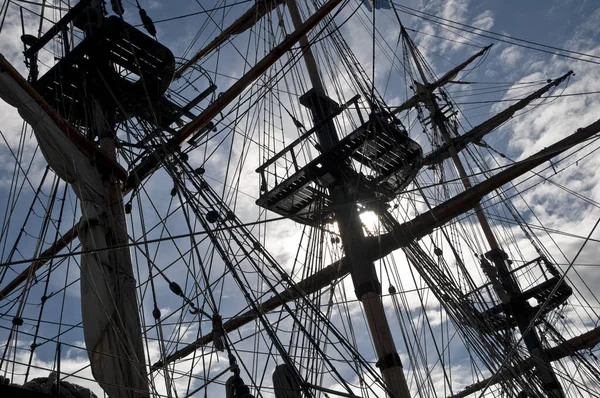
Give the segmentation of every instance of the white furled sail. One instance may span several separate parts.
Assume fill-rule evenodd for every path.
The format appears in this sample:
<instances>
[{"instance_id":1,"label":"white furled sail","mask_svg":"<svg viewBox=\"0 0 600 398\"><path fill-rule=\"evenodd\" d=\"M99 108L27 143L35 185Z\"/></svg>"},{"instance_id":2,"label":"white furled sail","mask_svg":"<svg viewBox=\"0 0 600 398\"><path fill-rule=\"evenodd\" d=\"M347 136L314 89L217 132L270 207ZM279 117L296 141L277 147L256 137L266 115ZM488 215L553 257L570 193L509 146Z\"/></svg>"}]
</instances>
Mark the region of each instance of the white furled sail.
<instances>
[{"instance_id":1,"label":"white furled sail","mask_svg":"<svg viewBox=\"0 0 600 398\"><path fill-rule=\"evenodd\" d=\"M111 398L148 397L148 390L140 322L135 291L136 282L133 275L129 253L126 248L105 250L115 244L115 221L111 214L105 186L107 182L89 156L70 137L74 132L67 123L43 110L48 108L39 97L32 96L33 90L27 90L28 84L0 55L0 98L17 109L24 120L31 125L42 153L53 171L63 180L70 184L81 203L81 218L78 225L78 229L83 251L81 262L81 289L82 317L85 341L94 377Z\"/></svg>"}]
</instances>

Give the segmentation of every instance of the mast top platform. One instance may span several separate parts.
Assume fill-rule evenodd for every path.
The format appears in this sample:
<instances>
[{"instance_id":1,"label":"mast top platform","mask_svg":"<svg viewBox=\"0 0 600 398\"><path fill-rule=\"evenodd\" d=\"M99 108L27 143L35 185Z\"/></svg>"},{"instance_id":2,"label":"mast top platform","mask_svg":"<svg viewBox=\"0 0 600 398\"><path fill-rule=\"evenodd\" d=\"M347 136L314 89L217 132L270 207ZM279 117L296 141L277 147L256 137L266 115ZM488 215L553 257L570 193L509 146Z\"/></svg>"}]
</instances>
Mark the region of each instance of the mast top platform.
<instances>
[{"instance_id":1,"label":"mast top platform","mask_svg":"<svg viewBox=\"0 0 600 398\"><path fill-rule=\"evenodd\" d=\"M256 170L261 175L263 195L255 202L260 206L304 224L318 225L332 220L331 200L325 190L342 181L355 192L353 196L360 203L367 207L376 206L378 202L391 200L412 181L420 167L422 156L422 148L414 141L395 123L392 115L373 112L365 119L358 106L359 96L355 96L348 102L340 106L334 101L319 95L316 107L313 95L308 97L309 92L301 97L301 103L306 106L313 106L312 110L320 122L297 139ZM348 111L352 105L356 106L357 128L349 134L336 142L327 150L317 145L320 155L303 166L298 161L299 152L311 135L319 132L321 124L330 123L341 114ZM358 170L343 167L353 162L357 162Z\"/></svg>"},{"instance_id":2,"label":"mast top platform","mask_svg":"<svg viewBox=\"0 0 600 398\"><path fill-rule=\"evenodd\" d=\"M76 125L88 126L89 122L85 111L85 104L89 102L90 93L102 106L108 114L116 115L114 122L122 121L134 115L155 124L155 115L160 126L162 119L170 120L170 114L176 112L163 96L170 84L174 73L174 56L168 48L138 30L118 17L113 16L102 20L99 26L87 32L86 37L73 49L65 52L65 56L56 63L50 70L33 84L36 89L53 108L58 110L67 120ZM31 48L26 51L26 55L31 53ZM49 30L55 34L56 30Z\"/></svg>"},{"instance_id":3,"label":"mast top platform","mask_svg":"<svg viewBox=\"0 0 600 398\"><path fill-rule=\"evenodd\" d=\"M528 306L531 299L535 299L538 304L531 307L532 314L539 314L536 324L542 322L544 316L562 305L573 293L572 289L560 275L557 269L544 257L539 257L509 271L509 277L516 281L521 280L518 276L527 272L534 272L536 267L539 278L535 279L543 282L529 284L525 289L510 297L508 304L500 303L491 306L487 305L488 299L493 297L491 281L465 295L466 300L475 303L480 303L480 308L472 307L474 315L484 324L491 327L482 331L489 332L517 327L517 321L512 313L511 306ZM485 257L490 257L488 252Z\"/></svg>"}]
</instances>

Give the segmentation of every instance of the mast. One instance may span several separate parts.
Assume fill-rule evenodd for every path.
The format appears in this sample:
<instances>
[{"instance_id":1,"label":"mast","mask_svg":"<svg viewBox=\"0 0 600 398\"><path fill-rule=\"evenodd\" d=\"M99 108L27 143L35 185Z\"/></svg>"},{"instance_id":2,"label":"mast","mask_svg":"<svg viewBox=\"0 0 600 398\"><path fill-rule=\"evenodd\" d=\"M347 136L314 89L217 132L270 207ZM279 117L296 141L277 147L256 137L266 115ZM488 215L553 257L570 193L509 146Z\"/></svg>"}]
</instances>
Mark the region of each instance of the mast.
<instances>
[{"instance_id":1,"label":"mast","mask_svg":"<svg viewBox=\"0 0 600 398\"><path fill-rule=\"evenodd\" d=\"M85 216L91 210L82 204L83 222L41 254L53 256L79 235L85 251L89 247L91 252L83 255L81 280L84 333L94 376L112 398L149 397L149 391L136 294L136 284L129 249L123 195L156 169L167 154L161 150L149 154L126 179L121 168L107 174L103 181L106 211L98 211L106 221L100 221L106 232L96 235L91 226L96 221ZM144 70L136 70L140 84L151 85L155 76L150 73L166 68L166 76L160 82L170 82L168 71L172 55L118 18L104 19L101 0L91 0L91 4L86 4L59 21L60 26L66 25L75 19L87 35L78 51L91 51L87 56L95 68L80 68L77 62L87 62L86 57L76 58L65 57L57 67L59 73L47 73L38 85L43 90L46 86L57 87L53 79L63 79L61 72L75 65L77 70L85 70L85 74L72 76L73 86L81 84L87 89L79 91L84 97L78 103L85 104L85 115L90 115L87 126L89 138L98 137L100 150L92 151L99 164L117 164L115 126L124 115L118 113L122 109L113 102L113 93L106 90L106 77L114 78L109 59L102 52L94 50L93 40L104 39L103 34L115 34L117 40L125 40L118 45L130 45L141 52L132 51L132 57L143 57L148 50L151 61L161 64L151 72ZM236 98L242 91L282 56L326 15L339 4L340 0L330 0L294 32L287 37L207 109L174 135L169 143L171 148L178 148L189 138L204 134L213 117ZM2 291L2 298L24 280L30 278L46 261L41 259L32 264ZM157 96L150 97L146 86L135 94L146 93L147 98L134 98L146 102L151 109ZM71 98L54 94L50 98L58 101ZM58 29L52 29L43 42L49 41ZM140 69L136 58L126 65ZM131 91L131 83L124 82L125 90ZM34 50L38 51L44 44L40 42ZM88 147L83 153L90 160ZM108 324L98 325L104 317ZM73 132L74 137L78 137L82 140L79 132ZM97 255L96 248L109 250L103 250ZM57 123L69 125L60 119ZM162 84L158 90L167 88ZM135 114L143 118L146 114ZM108 315L97 314L103 311ZM143 66L155 66L147 63Z\"/></svg>"},{"instance_id":2,"label":"mast","mask_svg":"<svg viewBox=\"0 0 600 398\"><path fill-rule=\"evenodd\" d=\"M410 394L399 355L394 342L381 298L381 287L373 261L364 253L365 238L359 213L351 193L340 177L351 170L348 162L334 173L338 180L328 189L332 202L332 207L340 209L335 211L335 220L338 225L341 240L350 265L350 272L358 300L362 303L378 359L377 365L392 396L398 398L409 398ZM306 36L302 36L299 41L303 51L303 57L313 89L300 98L302 104L310 108L315 125L322 125L317 133L318 141L325 154L339 141L335 126L331 120L326 120L332 105L326 94L324 86L319 74L316 61L310 45ZM297 30L303 23L295 0L285 0L294 26Z\"/></svg>"},{"instance_id":3,"label":"mast","mask_svg":"<svg viewBox=\"0 0 600 398\"><path fill-rule=\"evenodd\" d=\"M517 298L521 293L518 283L510 273L508 262L508 255L502 250L480 205L476 204L474 208L475 214L489 246L489 250L481 260L481 266L485 274L490 278L493 287L504 306L505 310L511 313L515 319L523 340L535 365L537 373L541 380L544 389L551 398L564 398L564 393L549 360L546 355L532 320L534 319L534 314L528 301ZM403 26L401 26L401 33L406 42L423 83L415 82L417 93L424 99L425 105L428 108L433 126L438 129L447 147L447 151L456 168L465 190L471 189L472 185L452 140L452 136L449 130L446 117L442 111L425 74L414 45ZM493 267L488 261L492 261Z\"/></svg>"},{"instance_id":4,"label":"mast","mask_svg":"<svg viewBox=\"0 0 600 398\"><path fill-rule=\"evenodd\" d=\"M94 376L98 381L106 383L102 387L113 397L148 397L149 393L141 325L136 294L136 281L130 252L127 247L128 236L123 199L122 182L109 174L104 181L105 196L108 200L109 235L106 242L108 247L120 247L110 251L108 255L112 263L112 271L104 272L108 281L111 300L115 300L115 312L110 315L108 331L100 334L94 329L98 324L90 321L84 322L87 348L92 350L91 362ZM117 162L116 133L117 114L116 110L105 107L107 101L103 94L94 88L102 87L105 70L110 68L108 60L92 52L89 59L99 65L89 78L93 83L88 94L87 108L91 117L90 131L92 137L98 137L99 149L114 162ZM90 37L100 28L104 21L101 1L92 0L79 17L85 20L83 29L86 37ZM120 339L127 357L114 361L111 357L107 360L100 357L111 351L105 344L114 344L113 338ZM98 276L97 271L92 269L85 273L82 266L82 290L85 282L90 284L93 289L98 289L96 283L88 280ZM95 303L91 300L86 304L82 297L82 311L85 321L86 313ZM110 386L116 381L123 381L125 385ZM105 267L103 260L94 266ZM85 243L86 237L82 235L81 240ZM84 214L89 209L81 208Z\"/></svg>"},{"instance_id":5,"label":"mast","mask_svg":"<svg viewBox=\"0 0 600 398\"><path fill-rule=\"evenodd\" d=\"M488 45L462 63L458 65L449 71L443 76L436 81L429 84L432 90L443 86L451 81L455 78L457 74L461 71L476 59L481 56L490 49L493 45ZM412 107L416 106L421 99L418 93L413 96L402 104L391 111L392 114L397 114L405 110L411 109Z\"/></svg>"}]
</instances>

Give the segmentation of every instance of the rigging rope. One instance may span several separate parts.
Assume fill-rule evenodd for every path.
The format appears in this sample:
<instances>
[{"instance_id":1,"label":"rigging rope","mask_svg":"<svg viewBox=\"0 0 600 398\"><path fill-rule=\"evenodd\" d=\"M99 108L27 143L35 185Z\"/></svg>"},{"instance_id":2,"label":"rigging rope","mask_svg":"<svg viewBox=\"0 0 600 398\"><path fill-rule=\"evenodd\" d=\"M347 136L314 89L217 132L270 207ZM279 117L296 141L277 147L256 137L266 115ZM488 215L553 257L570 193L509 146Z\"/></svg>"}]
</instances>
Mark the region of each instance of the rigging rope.
<instances>
[{"instance_id":1,"label":"rigging rope","mask_svg":"<svg viewBox=\"0 0 600 398\"><path fill-rule=\"evenodd\" d=\"M413 16L444 26L463 31L476 35L533 50L549 54L577 60L584 62L595 64L600 64L600 62L587 59L554 52L549 50L559 51L565 53L578 55L589 58L600 60L600 56L594 55L547 45L490 31L447 19L436 15L414 9L398 3L393 3L394 7L407 14ZM532 45L519 44L526 43Z\"/></svg>"}]
</instances>

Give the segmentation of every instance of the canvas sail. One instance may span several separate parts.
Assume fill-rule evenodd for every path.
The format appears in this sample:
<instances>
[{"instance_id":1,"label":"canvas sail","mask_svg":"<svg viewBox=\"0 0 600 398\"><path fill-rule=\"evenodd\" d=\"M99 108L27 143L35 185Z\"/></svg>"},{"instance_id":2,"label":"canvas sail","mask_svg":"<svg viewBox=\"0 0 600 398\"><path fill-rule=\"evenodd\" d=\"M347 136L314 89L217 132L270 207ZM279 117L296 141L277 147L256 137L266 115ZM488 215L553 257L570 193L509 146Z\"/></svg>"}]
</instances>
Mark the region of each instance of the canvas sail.
<instances>
[{"instance_id":1,"label":"canvas sail","mask_svg":"<svg viewBox=\"0 0 600 398\"><path fill-rule=\"evenodd\" d=\"M83 251L90 252L81 256L81 301L84 336L93 375L110 398L141 397L149 396L148 391L140 323L135 292L136 282L133 275L128 249L112 250L102 250L112 245L115 240L115 223L110 211L103 177L88 155L75 145L54 119L42 107L39 98L33 98L30 90L26 90L27 84L1 56L2 66L0 73L0 98L17 109L22 118L32 127L41 151L49 165L60 178L70 184L81 203L81 217L78 228ZM59 125L66 126L67 122L61 121Z\"/></svg>"}]
</instances>

